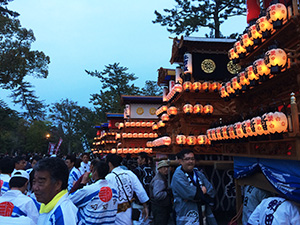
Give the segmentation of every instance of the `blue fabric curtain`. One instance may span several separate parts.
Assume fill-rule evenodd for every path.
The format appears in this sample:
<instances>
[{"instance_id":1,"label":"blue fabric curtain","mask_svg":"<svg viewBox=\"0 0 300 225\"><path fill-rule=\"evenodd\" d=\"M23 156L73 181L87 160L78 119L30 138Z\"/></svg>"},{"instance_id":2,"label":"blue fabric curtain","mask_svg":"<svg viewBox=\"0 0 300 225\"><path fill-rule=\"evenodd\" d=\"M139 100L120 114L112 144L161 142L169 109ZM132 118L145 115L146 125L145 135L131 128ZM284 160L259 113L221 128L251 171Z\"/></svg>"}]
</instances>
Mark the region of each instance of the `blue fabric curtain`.
<instances>
[{"instance_id":1,"label":"blue fabric curtain","mask_svg":"<svg viewBox=\"0 0 300 225\"><path fill-rule=\"evenodd\" d=\"M300 203L300 161L292 160L286 160L268 159L256 158L238 157L234 157L234 177L238 179L248 176L256 172L261 171L274 188L284 197L294 201Z\"/></svg>"}]
</instances>

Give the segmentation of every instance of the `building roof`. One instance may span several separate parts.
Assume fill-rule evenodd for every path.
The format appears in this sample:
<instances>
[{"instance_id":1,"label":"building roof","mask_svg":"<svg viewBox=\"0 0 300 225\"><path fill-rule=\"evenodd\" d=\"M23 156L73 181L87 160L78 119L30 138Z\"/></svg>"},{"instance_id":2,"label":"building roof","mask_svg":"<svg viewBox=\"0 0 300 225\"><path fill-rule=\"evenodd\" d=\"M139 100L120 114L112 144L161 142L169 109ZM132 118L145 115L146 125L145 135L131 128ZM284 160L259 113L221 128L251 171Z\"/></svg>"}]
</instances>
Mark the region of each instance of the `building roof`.
<instances>
[{"instance_id":1,"label":"building roof","mask_svg":"<svg viewBox=\"0 0 300 225\"><path fill-rule=\"evenodd\" d=\"M183 57L184 53L188 52L191 53L207 53L212 54L210 53L219 54L227 54L228 50L233 47L233 43L237 41L235 39L217 38L213 38L191 37L185 37L181 36L180 40L177 37L173 39L172 53L170 61L171 64L176 63L182 64L183 62Z\"/></svg>"}]
</instances>

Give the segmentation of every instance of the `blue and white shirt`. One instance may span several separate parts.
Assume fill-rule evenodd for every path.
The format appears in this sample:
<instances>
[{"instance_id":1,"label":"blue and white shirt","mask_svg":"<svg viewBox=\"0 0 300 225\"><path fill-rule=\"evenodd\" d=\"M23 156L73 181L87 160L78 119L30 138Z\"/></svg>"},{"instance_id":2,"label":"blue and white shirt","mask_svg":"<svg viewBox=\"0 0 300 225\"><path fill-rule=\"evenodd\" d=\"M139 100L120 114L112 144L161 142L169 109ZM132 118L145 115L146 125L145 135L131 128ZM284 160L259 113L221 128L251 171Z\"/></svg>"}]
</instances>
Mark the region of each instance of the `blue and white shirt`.
<instances>
[{"instance_id":1,"label":"blue and white shirt","mask_svg":"<svg viewBox=\"0 0 300 225\"><path fill-rule=\"evenodd\" d=\"M76 182L79 178L81 175L81 174L80 170L74 167L73 167L70 172L69 174L68 183L68 191L70 191L73 186L74 182Z\"/></svg>"},{"instance_id":2,"label":"blue and white shirt","mask_svg":"<svg viewBox=\"0 0 300 225\"><path fill-rule=\"evenodd\" d=\"M0 197L0 214L1 216L5 216L18 217L23 216L31 218L36 224L38 219L39 213L39 204L31 198L23 194L21 191L17 190L10 190Z\"/></svg>"},{"instance_id":3,"label":"blue and white shirt","mask_svg":"<svg viewBox=\"0 0 300 225\"><path fill-rule=\"evenodd\" d=\"M77 223L77 214L78 210L76 207L69 198L67 194L65 194L57 203L53 209L48 213L41 213L39 216L37 225L76 225Z\"/></svg>"},{"instance_id":4,"label":"blue and white shirt","mask_svg":"<svg viewBox=\"0 0 300 225\"><path fill-rule=\"evenodd\" d=\"M1 191L0 192L0 196L2 195L9 190L9 182L11 177L7 174L0 174L0 187Z\"/></svg>"},{"instance_id":5,"label":"blue and white shirt","mask_svg":"<svg viewBox=\"0 0 300 225\"><path fill-rule=\"evenodd\" d=\"M86 186L79 190L71 194L69 197L73 203L77 206L79 210L78 215L78 224L114 224L116 218L118 203L118 194L116 188L112 183L106 180L102 179L90 185Z\"/></svg>"}]
</instances>

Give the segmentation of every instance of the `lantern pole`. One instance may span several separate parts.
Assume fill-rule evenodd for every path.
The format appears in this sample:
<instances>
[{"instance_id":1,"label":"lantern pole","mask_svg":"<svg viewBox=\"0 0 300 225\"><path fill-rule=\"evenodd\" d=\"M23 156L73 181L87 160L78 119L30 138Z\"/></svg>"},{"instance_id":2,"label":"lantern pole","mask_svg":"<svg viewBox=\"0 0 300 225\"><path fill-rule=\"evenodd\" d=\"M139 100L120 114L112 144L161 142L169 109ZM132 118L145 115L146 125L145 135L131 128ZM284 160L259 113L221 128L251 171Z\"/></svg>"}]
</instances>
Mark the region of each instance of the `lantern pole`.
<instances>
[{"instance_id":1,"label":"lantern pole","mask_svg":"<svg viewBox=\"0 0 300 225\"><path fill-rule=\"evenodd\" d=\"M294 93L291 93L291 109L292 123L293 131L291 135L291 136L295 136L299 135L299 122L298 111L295 95Z\"/></svg>"}]
</instances>

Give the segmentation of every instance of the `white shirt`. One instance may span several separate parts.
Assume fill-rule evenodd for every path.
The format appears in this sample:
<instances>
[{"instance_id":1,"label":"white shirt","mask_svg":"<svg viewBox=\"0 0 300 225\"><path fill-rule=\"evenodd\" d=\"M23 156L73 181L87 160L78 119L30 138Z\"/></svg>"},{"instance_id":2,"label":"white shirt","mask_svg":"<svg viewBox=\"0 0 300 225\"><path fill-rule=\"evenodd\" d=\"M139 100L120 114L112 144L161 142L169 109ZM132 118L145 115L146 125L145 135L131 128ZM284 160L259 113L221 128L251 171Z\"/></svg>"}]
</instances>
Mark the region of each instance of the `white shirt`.
<instances>
[{"instance_id":1,"label":"white shirt","mask_svg":"<svg viewBox=\"0 0 300 225\"><path fill-rule=\"evenodd\" d=\"M81 173L82 176L85 172L89 172L90 170L90 161L87 162L89 163L85 163L82 161L80 165L81 165L79 169Z\"/></svg>"},{"instance_id":2,"label":"white shirt","mask_svg":"<svg viewBox=\"0 0 300 225\"><path fill-rule=\"evenodd\" d=\"M1 191L0 192L0 196L2 195L9 190L9 182L11 177L7 174L0 174L0 187Z\"/></svg>"},{"instance_id":3,"label":"white shirt","mask_svg":"<svg viewBox=\"0 0 300 225\"><path fill-rule=\"evenodd\" d=\"M86 186L72 194L68 196L74 204L78 207L79 211L78 216L79 224L114 224L116 218L118 203L117 198L118 200L118 195L115 185L105 180L102 179L97 181L97 182L90 185Z\"/></svg>"},{"instance_id":4,"label":"white shirt","mask_svg":"<svg viewBox=\"0 0 300 225\"><path fill-rule=\"evenodd\" d=\"M34 200L29 197L25 195L20 191L18 190L10 190L0 197L0 206L2 205L2 206L6 205L6 207L0 207L0 214L2 216L10 216L15 217L26 216L30 218L31 218L36 224L38 219L39 213L39 207L34 201Z\"/></svg>"},{"instance_id":5,"label":"white shirt","mask_svg":"<svg viewBox=\"0 0 300 225\"><path fill-rule=\"evenodd\" d=\"M19 217L6 217L0 216L0 224L11 225L36 225L36 224L31 218L23 216Z\"/></svg>"},{"instance_id":6,"label":"white shirt","mask_svg":"<svg viewBox=\"0 0 300 225\"><path fill-rule=\"evenodd\" d=\"M57 203L53 209L48 213L43 213L39 215L38 221L37 225L76 225L77 221L77 214L78 210L76 207L69 198L67 194L65 194Z\"/></svg>"},{"instance_id":7,"label":"white shirt","mask_svg":"<svg viewBox=\"0 0 300 225\"><path fill-rule=\"evenodd\" d=\"M267 224L270 225L300 225L300 209L296 205L291 202L280 197L271 197L263 200L256 208L251 215L248 221L248 224L253 225Z\"/></svg>"},{"instance_id":8,"label":"white shirt","mask_svg":"<svg viewBox=\"0 0 300 225\"><path fill-rule=\"evenodd\" d=\"M118 204L123 204L121 203L129 202L128 201L125 194L124 193L124 189L130 201L131 200L132 200L134 192L135 192L140 202L143 203L147 202L149 199L146 192L141 183L137 177L133 172L129 170L125 170L120 167L116 167L106 176L106 180L112 182L116 185L118 193L119 193L118 198ZM132 224L131 215L132 210L130 208L125 211L126 212L121 212L117 213L116 220L115 224L118 225L122 224L125 225ZM118 177L122 180L122 184L121 184L119 179L118 178ZM117 177L114 173L115 173L119 176ZM123 183L123 187L122 186Z\"/></svg>"},{"instance_id":9,"label":"white shirt","mask_svg":"<svg viewBox=\"0 0 300 225\"><path fill-rule=\"evenodd\" d=\"M68 183L68 191L70 191L73 186L74 182L76 182L79 178L81 176L81 172L77 168L73 167L70 172L69 174Z\"/></svg>"}]
</instances>

